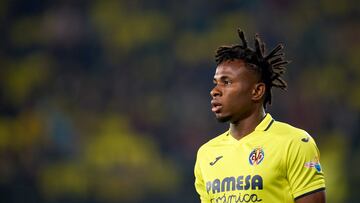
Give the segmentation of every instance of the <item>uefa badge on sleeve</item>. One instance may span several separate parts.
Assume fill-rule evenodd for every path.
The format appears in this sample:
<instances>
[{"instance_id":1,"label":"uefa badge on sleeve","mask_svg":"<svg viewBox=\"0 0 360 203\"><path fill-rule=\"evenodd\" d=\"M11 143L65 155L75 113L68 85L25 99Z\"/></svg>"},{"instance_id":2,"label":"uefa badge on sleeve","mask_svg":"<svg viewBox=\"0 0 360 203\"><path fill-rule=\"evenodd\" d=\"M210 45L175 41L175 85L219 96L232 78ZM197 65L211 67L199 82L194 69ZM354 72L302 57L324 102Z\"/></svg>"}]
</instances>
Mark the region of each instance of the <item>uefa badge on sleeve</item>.
<instances>
[{"instance_id":1,"label":"uefa badge on sleeve","mask_svg":"<svg viewBox=\"0 0 360 203\"><path fill-rule=\"evenodd\" d=\"M252 165L258 165L263 161L264 157L264 150L260 147L256 147L258 148L253 149L249 156L249 163Z\"/></svg>"},{"instance_id":2,"label":"uefa badge on sleeve","mask_svg":"<svg viewBox=\"0 0 360 203\"><path fill-rule=\"evenodd\" d=\"M308 168L312 168L316 169L317 172L321 172L322 171L321 166L319 160L318 156L317 158L316 156L312 161L308 162L307 161L304 165L304 167Z\"/></svg>"}]
</instances>

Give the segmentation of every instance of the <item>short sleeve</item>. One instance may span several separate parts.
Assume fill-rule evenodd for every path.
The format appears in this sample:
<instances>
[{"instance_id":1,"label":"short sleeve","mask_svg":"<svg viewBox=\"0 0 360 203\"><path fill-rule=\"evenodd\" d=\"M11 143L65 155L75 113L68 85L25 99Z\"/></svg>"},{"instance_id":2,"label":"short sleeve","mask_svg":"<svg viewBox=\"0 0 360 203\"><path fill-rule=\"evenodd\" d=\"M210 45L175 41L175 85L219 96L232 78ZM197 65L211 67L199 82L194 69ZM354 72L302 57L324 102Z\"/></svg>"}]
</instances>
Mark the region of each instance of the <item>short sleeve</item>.
<instances>
[{"instance_id":1,"label":"short sleeve","mask_svg":"<svg viewBox=\"0 0 360 203\"><path fill-rule=\"evenodd\" d=\"M207 192L206 191L205 185L203 177L200 166L199 154L196 159L195 168L194 166L195 182L195 188L198 194L200 195L201 203L210 203L209 197Z\"/></svg>"},{"instance_id":2,"label":"short sleeve","mask_svg":"<svg viewBox=\"0 0 360 203\"><path fill-rule=\"evenodd\" d=\"M325 188L325 184L324 175L320 163L320 154L315 142L311 136L304 132L304 135L293 139L288 146L287 150L286 163L287 173L287 178L289 182L292 194L295 199L302 197L317 191L324 190Z\"/></svg>"}]
</instances>

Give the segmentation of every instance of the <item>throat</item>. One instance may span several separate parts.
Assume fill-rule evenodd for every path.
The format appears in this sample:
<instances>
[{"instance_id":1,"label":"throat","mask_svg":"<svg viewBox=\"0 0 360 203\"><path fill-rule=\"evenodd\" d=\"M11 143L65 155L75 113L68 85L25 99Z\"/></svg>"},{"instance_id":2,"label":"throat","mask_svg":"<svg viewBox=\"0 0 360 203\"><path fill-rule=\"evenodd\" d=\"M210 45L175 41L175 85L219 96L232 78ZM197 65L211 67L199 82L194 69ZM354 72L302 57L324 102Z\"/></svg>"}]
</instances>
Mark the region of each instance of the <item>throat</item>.
<instances>
[{"instance_id":1,"label":"throat","mask_svg":"<svg viewBox=\"0 0 360 203\"><path fill-rule=\"evenodd\" d=\"M261 122L265 117L266 116L265 112L254 115L233 123L230 123L230 133L235 139L239 140L251 133L255 130L255 129Z\"/></svg>"},{"instance_id":2,"label":"throat","mask_svg":"<svg viewBox=\"0 0 360 203\"><path fill-rule=\"evenodd\" d=\"M230 127L230 135L234 137L236 140L240 140L241 139L249 134L254 131L255 128L249 128L239 127L239 125L235 124L231 124Z\"/></svg>"}]
</instances>

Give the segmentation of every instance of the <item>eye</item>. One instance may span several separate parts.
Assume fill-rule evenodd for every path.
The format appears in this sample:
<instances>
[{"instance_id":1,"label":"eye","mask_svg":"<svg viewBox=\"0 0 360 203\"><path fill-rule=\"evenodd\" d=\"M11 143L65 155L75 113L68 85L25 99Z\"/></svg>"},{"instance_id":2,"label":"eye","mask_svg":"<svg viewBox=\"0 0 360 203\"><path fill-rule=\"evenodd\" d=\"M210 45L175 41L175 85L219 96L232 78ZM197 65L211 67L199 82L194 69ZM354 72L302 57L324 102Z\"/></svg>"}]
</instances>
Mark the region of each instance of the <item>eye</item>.
<instances>
[{"instance_id":1,"label":"eye","mask_svg":"<svg viewBox=\"0 0 360 203\"><path fill-rule=\"evenodd\" d=\"M229 85L233 83L229 80L224 80L224 85Z\"/></svg>"}]
</instances>

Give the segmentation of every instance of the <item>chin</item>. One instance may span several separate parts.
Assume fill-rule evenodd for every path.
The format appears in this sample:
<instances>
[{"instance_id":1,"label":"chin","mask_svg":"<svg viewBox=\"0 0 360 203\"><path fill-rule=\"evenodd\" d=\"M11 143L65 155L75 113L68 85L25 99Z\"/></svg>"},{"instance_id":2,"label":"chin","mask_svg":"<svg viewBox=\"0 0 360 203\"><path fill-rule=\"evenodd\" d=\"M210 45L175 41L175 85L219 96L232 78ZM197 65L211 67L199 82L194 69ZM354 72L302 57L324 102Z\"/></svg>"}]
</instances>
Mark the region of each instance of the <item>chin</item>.
<instances>
[{"instance_id":1,"label":"chin","mask_svg":"<svg viewBox=\"0 0 360 203\"><path fill-rule=\"evenodd\" d=\"M231 120L231 116L216 116L217 121L221 123L223 123L227 122Z\"/></svg>"}]
</instances>

